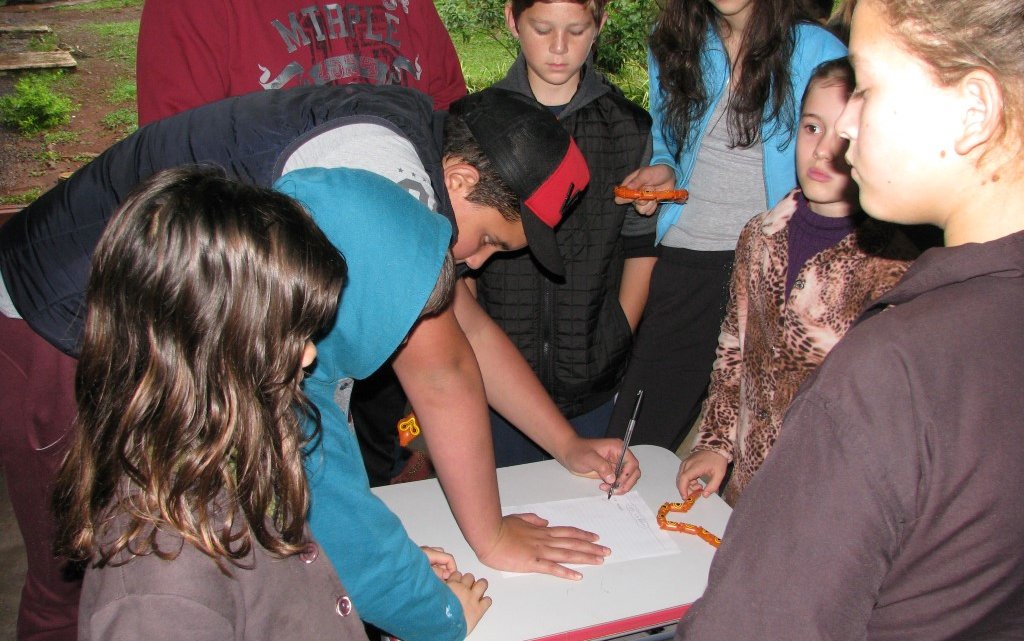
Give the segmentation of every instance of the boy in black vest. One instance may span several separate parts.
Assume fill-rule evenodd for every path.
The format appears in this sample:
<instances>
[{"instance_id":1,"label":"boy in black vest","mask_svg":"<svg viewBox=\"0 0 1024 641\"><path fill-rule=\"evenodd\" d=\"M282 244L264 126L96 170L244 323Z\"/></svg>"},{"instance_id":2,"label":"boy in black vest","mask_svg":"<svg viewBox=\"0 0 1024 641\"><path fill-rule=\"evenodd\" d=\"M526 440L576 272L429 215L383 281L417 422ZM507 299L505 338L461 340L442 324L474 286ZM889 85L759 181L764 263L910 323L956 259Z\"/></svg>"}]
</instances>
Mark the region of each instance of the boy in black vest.
<instances>
[{"instance_id":1,"label":"boy in black vest","mask_svg":"<svg viewBox=\"0 0 1024 641\"><path fill-rule=\"evenodd\" d=\"M511 0L504 9L508 28L520 41L521 53L505 77L494 86L536 99L553 113L580 146L591 172L590 187L555 233L566 270L557 274L525 252L493 260L481 271L475 283L480 304L516 344L562 412L582 437L603 436L630 352L632 338L645 305L654 256L655 219L640 216L630 205L616 205L611 191L632 169L632 162L646 163L651 154L650 116L629 100L594 68L591 49L607 17L604 0L546 2ZM497 466L521 464L546 458L546 452L496 411L491 414Z\"/></svg>"}]
</instances>

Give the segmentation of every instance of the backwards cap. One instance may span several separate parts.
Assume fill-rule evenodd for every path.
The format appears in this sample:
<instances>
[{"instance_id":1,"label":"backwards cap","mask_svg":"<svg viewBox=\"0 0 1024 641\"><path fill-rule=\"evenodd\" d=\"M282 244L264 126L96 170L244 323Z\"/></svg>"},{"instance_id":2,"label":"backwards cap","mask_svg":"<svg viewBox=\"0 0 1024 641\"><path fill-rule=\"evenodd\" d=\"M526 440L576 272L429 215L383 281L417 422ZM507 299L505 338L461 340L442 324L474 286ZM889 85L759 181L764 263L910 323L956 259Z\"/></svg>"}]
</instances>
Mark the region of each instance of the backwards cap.
<instances>
[{"instance_id":1,"label":"backwards cap","mask_svg":"<svg viewBox=\"0 0 1024 641\"><path fill-rule=\"evenodd\" d=\"M590 175L585 159L572 138L552 113L533 99L512 91L491 87L463 97L451 106L450 113L462 118L498 174L519 198L523 225L530 251L543 267L558 276L564 276L564 268L554 230L589 183Z\"/></svg>"}]
</instances>

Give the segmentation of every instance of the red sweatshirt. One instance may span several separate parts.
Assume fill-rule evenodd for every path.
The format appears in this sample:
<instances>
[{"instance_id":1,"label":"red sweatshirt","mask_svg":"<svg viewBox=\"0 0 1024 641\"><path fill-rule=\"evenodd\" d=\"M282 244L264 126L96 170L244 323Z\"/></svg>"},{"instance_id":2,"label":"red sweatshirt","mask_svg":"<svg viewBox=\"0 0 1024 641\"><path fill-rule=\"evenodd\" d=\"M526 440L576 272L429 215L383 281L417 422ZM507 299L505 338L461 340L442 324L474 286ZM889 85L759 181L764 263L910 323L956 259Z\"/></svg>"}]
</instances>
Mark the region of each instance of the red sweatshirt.
<instances>
[{"instance_id":1,"label":"red sweatshirt","mask_svg":"<svg viewBox=\"0 0 1024 641\"><path fill-rule=\"evenodd\" d=\"M146 0L142 13L137 58L138 111L140 125L213 101L258 90L331 83L397 84L415 88L433 96L436 109L444 109L467 92L455 48L431 0L353 0L343 3L316 4L282 0Z\"/></svg>"}]
</instances>

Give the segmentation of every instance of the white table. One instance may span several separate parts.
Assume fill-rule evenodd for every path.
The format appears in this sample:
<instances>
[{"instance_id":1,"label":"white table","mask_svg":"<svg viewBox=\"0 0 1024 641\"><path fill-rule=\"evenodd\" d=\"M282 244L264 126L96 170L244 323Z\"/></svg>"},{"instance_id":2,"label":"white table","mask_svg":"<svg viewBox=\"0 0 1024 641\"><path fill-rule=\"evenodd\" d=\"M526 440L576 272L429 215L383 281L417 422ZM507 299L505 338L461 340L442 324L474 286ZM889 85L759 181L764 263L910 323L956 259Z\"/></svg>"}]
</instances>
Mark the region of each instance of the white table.
<instances>
[{"instance_id":1,"label":"white table","mask_svg":"<svg viewBox=\"0 0 1024 641\"><path fill-rule=\"evenodd\" d=\"M633 632L652 629L676 622L694 600L703 593L715 548L694 535L672 534L679 553L582 568L583 580L571 581L538 574L507 576L480 563L461 534L436 479L377 488L373 490L400 518L412 539L419 544L441 546L454 555L461 571L488 578L493 605L466 641L521 641L538 639L566 641L590 641L613 638ZM503 505L511 506L583 497L599 493L597 481L571 475L555 461L544 462L498 469L498 481ZM663 502L681 500L674 483L680 460L675 454L661 447L643 445L630 448L641 463L642 477L635 487L655 515ZM686 515L674 514L674 518L701 526L721 537L732 510L716 494L707 499L699 499Z\"/></svg>"}]
</instances>

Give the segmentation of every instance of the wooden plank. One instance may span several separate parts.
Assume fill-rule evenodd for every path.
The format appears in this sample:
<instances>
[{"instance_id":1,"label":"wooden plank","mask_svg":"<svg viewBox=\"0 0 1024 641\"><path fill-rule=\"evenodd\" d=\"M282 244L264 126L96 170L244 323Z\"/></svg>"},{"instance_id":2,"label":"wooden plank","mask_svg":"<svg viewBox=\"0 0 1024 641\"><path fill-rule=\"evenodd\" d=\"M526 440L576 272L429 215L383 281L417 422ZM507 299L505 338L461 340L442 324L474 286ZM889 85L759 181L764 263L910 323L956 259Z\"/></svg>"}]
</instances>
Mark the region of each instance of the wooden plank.
<instances>
[{"instance_id":1,"label":"wooden plank","mask_svg":"<svg viewBox=\"0 0 1024 641\"><path fill-rule=\"evenodd\" d=\"M46 25L0 25L0 35L8 34L12 34L16 35L21 34L34 34L51 33L52 31L50 27Z\"/></svg>"},{"instance_id":2,"label":"wooden plank","mask_svg":"<svg viewBox=\"0 0 1024 641\"><path fill-rule=\"evenodd\" d=\"M33 69L58 68L73 68L77 66L75 59L66 51L54 51L52 52L32 52L0 53L0 71L9 71Z\"/></svg>"}]
</instances>

